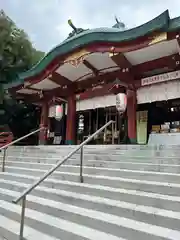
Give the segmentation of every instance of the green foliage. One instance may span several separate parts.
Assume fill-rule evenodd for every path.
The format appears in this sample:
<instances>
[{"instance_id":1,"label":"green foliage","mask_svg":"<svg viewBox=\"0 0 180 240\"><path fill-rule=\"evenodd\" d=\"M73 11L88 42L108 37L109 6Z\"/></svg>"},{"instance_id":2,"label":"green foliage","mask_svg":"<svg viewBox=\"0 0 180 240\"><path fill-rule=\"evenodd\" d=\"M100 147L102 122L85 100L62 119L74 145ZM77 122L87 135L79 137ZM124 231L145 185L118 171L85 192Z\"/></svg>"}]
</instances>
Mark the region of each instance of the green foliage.
<instances>
[{"instance_id":1,"label":"green foliage","mask_svg":"<svg viewBox=\"0 0 180 240\"><path fill-rule=\"evenodd\" d=\"M1 10L0 13L0 124L7 123L7 122L14 128L15 124L17 129L22 129L23 132L29 130L31 121L33 122L32 118L35 117L35 109L32 107L28 107L24 104L20 104L15 100L10 98L9 94L4 91L3 85L13 81L17 76L21 72L25 71L29 69L38 62L44 55L44 53L35 49L29 39L27 34L23 30L18 28L12 20ZM23 126L25 130L23 130Z\"/></svg>"},{"instance_id":2,"label":"green foliage","mask_svg":"<svg viewBox=\"0 0 180 240\"><path fill-rule=\"evenodd\" d=\"M27 35L24 31L24 30L19 29L11 19L2 11L0 11L0 83L6 83L10 81L15 77L17 73L28 70L29 69L41 59L44 55L44 53L37 51L33 47Z\"/></svg>"}]
</instances>

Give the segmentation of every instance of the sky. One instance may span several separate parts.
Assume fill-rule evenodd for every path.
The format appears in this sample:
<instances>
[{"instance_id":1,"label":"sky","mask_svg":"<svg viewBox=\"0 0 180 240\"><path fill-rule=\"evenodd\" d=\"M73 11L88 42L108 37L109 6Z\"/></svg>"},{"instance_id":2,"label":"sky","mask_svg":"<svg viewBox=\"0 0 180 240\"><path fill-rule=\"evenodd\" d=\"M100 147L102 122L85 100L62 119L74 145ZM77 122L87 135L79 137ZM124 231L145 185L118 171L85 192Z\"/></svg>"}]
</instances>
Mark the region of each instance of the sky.
<instances>
[{"instance_id":1,"label":"sky","mask_svg":"<svg viewBox=\"0 0 180 240\"><path fill-rule=\"evenodd\" d=\"M157 16L165 10L169 9L171 18L178 16L180 16L180 0L75 0L21 0L0 0L0 9L3 9L8 16L16 23L18 27L24 29L37 49L42 51L47 52L65 39L72 30L67 22L70 18L76 27L86 28L110 27L115 24L115 15L124 23L128 29L142 24L152 19Z\"/></svg>"}]
</instances>

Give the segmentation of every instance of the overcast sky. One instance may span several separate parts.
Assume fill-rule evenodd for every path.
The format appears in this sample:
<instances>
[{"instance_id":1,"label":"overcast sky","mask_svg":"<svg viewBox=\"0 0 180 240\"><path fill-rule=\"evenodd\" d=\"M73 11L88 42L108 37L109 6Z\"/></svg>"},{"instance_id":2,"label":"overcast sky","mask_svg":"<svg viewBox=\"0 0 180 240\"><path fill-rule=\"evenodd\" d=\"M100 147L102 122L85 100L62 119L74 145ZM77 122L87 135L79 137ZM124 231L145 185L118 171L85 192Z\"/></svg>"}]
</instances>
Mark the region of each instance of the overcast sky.
<instances>
[{"instance_id":1,"label":"overcast sky","mask_svg":"<svg viewBox=\"0 0 180 240\"><path fill-rule=\"evenodd\" d=\"M68 34L72 30L68 25L67 21L70 17L77 27L87 28L106 27L111 27L115 22L114 17L115 15L124 22L128 29L138 25L142 24L158 15L165 10L169 9L171 17L175 17L180 15L180 0L28 0L0 0L0 9L2 8L10 18L12 18L19 27L25 30L28 34L35 47L46 52L66 38Z\"/></svg>"}]
</instances>

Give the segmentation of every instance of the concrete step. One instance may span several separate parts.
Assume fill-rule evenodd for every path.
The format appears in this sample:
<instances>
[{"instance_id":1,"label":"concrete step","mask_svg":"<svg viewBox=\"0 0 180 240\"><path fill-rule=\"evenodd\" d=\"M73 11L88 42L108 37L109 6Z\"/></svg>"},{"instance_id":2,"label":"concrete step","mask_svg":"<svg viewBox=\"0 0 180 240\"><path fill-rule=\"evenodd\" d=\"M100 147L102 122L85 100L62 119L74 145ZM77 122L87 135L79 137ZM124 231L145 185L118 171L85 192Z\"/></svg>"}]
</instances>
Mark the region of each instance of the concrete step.
<instances>
[{"instance_id":1,"label":"concrete step","mask_svg":"<svg viewBox=\"0 0 180 240\"><path fill-rule=\"evenodd\" d=\"M90 146L84 147L84 156L83 169L84 183L80 183L79 171L80 155L80 151L74 155L62 166L39 186L30 193L27 197L27 203L25 225L25 239L70 240L96 240L100 238L107 240L134 240L136 239L159 240L171 239L176 240L180 240L180 153L179 146L136 146L114 145ZM35 146L19 147L13 146L8 149L6 161L5 172L0 174L0 240L3 238L7 240L18 240L21 206L12 204L12 200L43 175L61 159L78 146ZM14 227L8 228L9 224ZM2 161L2 151L0 161Z\"/></svg>"},{"instance_id":2,"label":"concrete step","mask_svg":"<svg viewBox=\"0 0 180 240\"><path fill-rule=\"evenodd\" d=\"M69 191L73 193L78 193L83 194L85 193L91 196L96 196L110 199L115 200L119 200L135 204L139 204L147 206L158 207L169 210L175 211L179 211L180 207L180 197L178 196L163 195L163 194L147 192L128 189L119 188L115 188L104 186L92 184L83 183L79 183L67 181L48 179L44 184L40 184L45 188L40 188L42 192L42 190L46 188L53 188L60 190ZM21 183L28 184L32 184L35 179L29 176L27 178L23 178L21 175L17 176L13 176L17 181L10 180L5 173L3 178L0 179L0 188L11 189L17 190L16 186L20 187ZM33 191L36 192L36 190Z\"/></svg>"},{"instance_id":3,"label":"concrete step","mask_svg":"<svg viewBox=\"0 0 180 240\"><path fill-rule=\"evenodd\" d=\"M176 183L160 182L143 180L122 178L112 177L102 176L86 175L88 174L84 175L85 179L85 183L93 185L99 185L108 187L112 187L118 189L120 188L132 190L139 190L152 193L156 193L175 196L180 196L180 183ZM19 181L27 182L28 183L32 183L32 180L37 179L39 179L39 176L30 175L21 173L9 173L5 172L7 173L1 173L0 175L0 179L5 178L10 180L14 180L14 178ZM68 181L76 183L79 183L79 176L77 175L70 177L69 176L67 180L65 176L61 177L60 178L61 175L58 176L60 177L56 178L55 179L52 175L46 182L40 183L44 186L51 186L54 188L58 188L58 186L60 187L58 183L59 179L61 181ZM49 179L54 182L49 183Z\"/></svg>"},{"instance_id":4,"label":"concrete step","mask_svg":"<svg viewBox=\"0 0 180 240\"><path fill-rule=\"evenodd\" d=\"M104 170L117 171L130 170L135 171L141 171L160 172L165 172L179 174L180 172L180 165L160 164L141 163L131 162L122 162L118 161L114 162L115 161L89 160L85 160L83 166L84 170L89 169L99 169L100 171ZM35 159L29 159L23 158L21 162L20 159L15 160L11 158L8 158L11 160L6 161L6 166L15 167L22 167L34 169L39 169L48 170L58 162L56 159L53 163L51 160L46 162L45 161L39 162L39 160L35 158ZM69 171L75 172L79 171L80 161L78 160L73 160L69 159L65 164L61 166L61 169L66 172Z\"/></svg>"},{"instance_id":5,"label":"concrete step","mask_svg":"<svg viewBox=\"0 0 180 240\"><path fill-rule=\"evenodd\" d=\"M150 193L141 191L137 191L126 189L118 188L112 188L104 186L87 184L75 183L72 182L49 179L46 185L44 185L39 189L42 191L47 188L55 188L55 186L57 190L64 190L61 192L68 191L72 193L88 194L92 196L106 198L114 200L119 200L135 204L140 204L148 206L160 207L168 210L172 210L179 211L180 197L176 196L172 196L155 193ZM7 189L16 189L14 190L21 189L17 191L23 191L23 187L26 187L25 182L23 186L22 183L23 178L15 179L20 181L14 181L4 178L6 179L0 179L0 187ZM28 183L28 184L32 183L33 179L29 177L28 181L23 181ZM50 197L53 198L53 193L50 189L51 194ZM36 192L36 190L33 191ZM27 183L26 184L28 187ZM46 194L45 195L47 198Z\"/></svg>"},{"instance_id":6,"label":"concrete step","mask_svg":"<svg viewBox=\"0 0 180 240\"><path fill-rule=\"evenodd\" d=\"M98 155L102 154L104 155L108 154L108 155L112 154L114 155L118 155L123 156L121 155L133 156L156 157L160 156L162 157L164 156L162 155L171 157L176 156L180 153L180 150L152 150L145 150L139 151L141 150L136 151L120 150L116 150L112 149L108 150L102 150L97 148L96 150L89 150L84 147L84 153L87 154ZM10 155L36 155L34 156L40 155L44 155L46 154L50 156L51 155L66 155L74 150L75 149L68 149L64 150L60 148L59 150L53 150L55 151L50 150L47 146L47 149L42 151L40 150L33 151L27 150L29 151L14 150L8 149L7 154Z\"/></svg>"},{"instance_id":7,"label":"concrete step","mask_svg":"<svg viewBox=\"0 0 180 240\"><path fill-rule=\"evenodd\" d=\"M19 240L19 230L20 226L18 221L15 221L10 218L7 217L2 214L0 214L0 240ZM44 240L59 240L47 234L45 234L42 232L35 230L35 229L28 226L26 226L24 232L24 238L27 240L43 239ZM1 201L0 203L0 208L1 206ZM9 204L7 201L6 204ZM8 229L7 227L8 225Z\"/></svg>"},{"instance_id":8,"label":"concrete step","mask_svg":"<svg viewBox=\"0 0 180 240\"><path fill-rule=\"evenodd\" d=\"M116 240L120 239L122 239L107 233L88 227L84 225L80 225L71 221L64 220L63 218L55 217L45 213L41 213L40 211L36 211L29 208L26 208L26 226L31 227L35 229L40 229L41 231L42 232L50 235L52 239L68 239L83 240L87 239L94 240L99 238ZM14 221L18 221L21 208L19 205L17 205L1 200L0 203L0 208L1 214L8 215L8 217L14 220ZM36 239L41 239L39 238L33 238Z\"/></svg>"},{"instance_id":9,"label":"concrete step","mask_svg":"<svg viewBox=\"0 0 180 240\"><path fill-rule=\"evenodd\" d=\"M125 150L142 150L154 150L158 149L163 150L170 149L177 150L180 148L180 144L168 144L163 145L158 144L152 145L107 145L103 144L105 145L85 145L85 148L89 150L94 150L99 149L104 150L102 149L110 150L108 149ZM16 145L9 147L12 149L18 149L29 150L29 149L34 151L35 149L43 150L47 149L47 147L52 150L66 149L73 149L77 147L77 145L60 145L62 146L56 145L50 145L32 146L14 146Z\"/></svg>"},{"instance_id":10,"label":"concrete step","mask_svg":"<svg viewBox=\"0 0 180 240\"><path fill-rule=\"evenodd\" d=\"M121 156L115 155L107 155L109 154L104 155L100 155L84 154L84 162L86 162L88 160L104 161L123 162L130 162L141 163L160 164L165 164L176 165L180 165L180 155L175 157L144 157L138 156L130 157L125 155ZM64 157L63 155L59 156L60 155L52 156L53 155L49 156L48 155L42 156L40 155L36 156L24 155L26 156L15 155L11 155L6 157L6 160L13 161L11 160L28 161L26 160L33 161L42 162L47 163L56 162L62 159L63 161ZM78 154L74 155L68 160L75 160L80 161L80 155ZM0 162L2 162L2 156L0 156Z\"/></svg>"},{"instance_id":11,"label":"concrete step","mask_svg":"<svg viewBox=\"0 0 180 240\"><path fill-rule=\"evenodd\" d=\"M112 144L106 145L107 144L99 145L90 145L86 144L85 147L86 149L93 150L98 148L99 149L110 149L129 150L147 150L152 149L150 150L157 149L172 149L176 150L179 149L180 145L180 144L168 144L162 145L162 144L136 145L130 145L118 144L110 145ZM77 147L77 145L35 145L29 146L31 145L21 146L14 145L10 147L12 148L10 149L21 149L28 150L30 149L34 151L34 150L38 149L43 150L47 148L47 147L52 150L57 150L60 148L65 149L69 149L69 148L73 149Z\"/></svg>"},{"instance_id":12,"label":"concrete step","mask_svg":"<svg viewBox=\"0 0 180 240\"><path fill-rule=\"evenodd\" d=\"M84 151L93 152L111 152L109 151L122 152L148 152L165 151L174 152L179 151L180 147L180 145L157 145L147 146L149 145L144 146L136 145L137 146L127 145L102 145L104 146L96 145L85 145L84 147ZM55 152L68 151L66 152L71 151L77 148L77 145L73 146L11 146L7 149L10 151L27 152L47 152L47 151L52 153Z\"/></svg>"},{"instance_id":13,"label":"concrete step","mask_svg":"<svg viewBox=\"0 0 180 240\"><path fill-rule=\"evenodd\" d=\"M100 178L104 179L105 182L109 182L114 180L117 181L121 179L121 178L126 179L132 179L142 181L155 181L165 183L179 183L180 178L180 174L174 173L164 172L144 171L121 169L100 168L92 167L85 167L83 170L83 174L85 182L90 180L89 179L89 178L93 178L94 180L99 181L99 177ZM59 169L55 171L52 175L52 178L59 179L63 179L73 181L78 181L79 179L79 171L80 171L79 167L74 166L70 167L70 166L67 168L59 167ZM16 167L6 166L5 169L10 173L16 173L25 174L33 176L40 176L46 173L47 171L48 170L22 167Z\"/></svg>"},{"instance_id":14,"label":"concrete step","mask_svg":"<svg viewBox=\"0 0 180 240\"><path fill-rule=\"evenodd\" d=\"M62 231L70 232L72 234L76 233L76 234L89 239L97 239L97 235L92 238L82 233L87 227L92 232L93 230L98 231L99 235L105 239L121 239L122 237L128 239L178 239L180 232L175 229L179 229L179 213L160 209L144 208L141 206L128 206L132 208L127 214L125 211L121 212L123 207L126 203L118 202L119 201L114 202L114 208L111 204L113 202L109 200L103 203L107 204L102 209L102 203L98 204L99 201L105 201L105 199L96 198L86 195L82 195L81 207L66 200L62 204L60 196L56 201L31 195L27 198L28 200L26 214L26 224L34 227L35 223L40 230L49 232L51 227L51 235L55 236L56 231L52 231L52 227L58 228L59 232ZM0 202L0 212L9 216L14 219L18 219L19 206L13 206L2 199ZM0 189L1 194L8 196L12 199L20 194L16 191ZM111 211L114 210L114 214L107 213L107 205L111 205ZM139 215L142 221L138 221L138 211L143 211ZM77 233L77 229L80 225L82 231ZM66 239L62 232L61 233L61 239ZM90 203L89 205L85 204L85 201ZM137 211L137 215L132 213ZM72 220L69 223L68 218ZM95 203L92 205L92 200ZM127 218L128 213L129 213L129 218ZM55 189L53 191L57 193ZM144 215L144 221L142 220ZM132 219L136 217L136 220ZM152 221L152 224L148 223ZM66 227L69 224L69 228ZM48 194L49 189L47 189ZM43 225L46 224L46 227Z\"/></svg>"}]
</instances>

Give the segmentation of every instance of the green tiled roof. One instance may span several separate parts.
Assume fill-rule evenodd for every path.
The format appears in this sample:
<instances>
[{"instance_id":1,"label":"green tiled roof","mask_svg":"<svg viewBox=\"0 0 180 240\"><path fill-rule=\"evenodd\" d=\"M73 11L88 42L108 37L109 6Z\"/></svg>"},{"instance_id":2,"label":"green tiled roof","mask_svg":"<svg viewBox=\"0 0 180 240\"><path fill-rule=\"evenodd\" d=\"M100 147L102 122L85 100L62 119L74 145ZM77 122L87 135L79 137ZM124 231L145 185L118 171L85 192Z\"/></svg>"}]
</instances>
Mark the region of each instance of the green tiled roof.
<instances>
[{"instance_id":1,"label":"green tiled roof","mask_svg":"<svg viewBox=\"0 0 180 240\"><path fill-rule=\"evenodd\" d=\"M168 30L169 32L179 30L180 28L180 17L177 17L173 19L170 19Z\"/></svg>"},{"instance_id":2,"label":"green tiled roof","mask_svg":"<svg viewBox=\"0 0 180 240\"><path fill-rule=\"evenodd\" d=\"M12 87L16 85L16 86L23 83L25 79L36 75L41 72L50 64L52 60L56 58L57 56L65 54L78 48L92 43L99 42L113 42L111 43L124 42L134 40L139 37L147 35L155 31L174 31L180 29L180 17L172 19L170 19L168 10L162 13L162 14L150 21L140 26L128 30L122 31L116 28L99 28L85 31L70 38L69 38L54 48L36 65L33 68L26 72L19 74L18 78L12 83L13 85L10 84L8 87Z\"/></svg>"}]
</instances>

